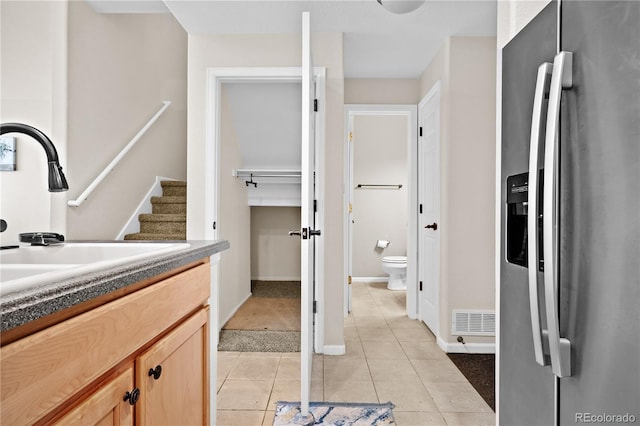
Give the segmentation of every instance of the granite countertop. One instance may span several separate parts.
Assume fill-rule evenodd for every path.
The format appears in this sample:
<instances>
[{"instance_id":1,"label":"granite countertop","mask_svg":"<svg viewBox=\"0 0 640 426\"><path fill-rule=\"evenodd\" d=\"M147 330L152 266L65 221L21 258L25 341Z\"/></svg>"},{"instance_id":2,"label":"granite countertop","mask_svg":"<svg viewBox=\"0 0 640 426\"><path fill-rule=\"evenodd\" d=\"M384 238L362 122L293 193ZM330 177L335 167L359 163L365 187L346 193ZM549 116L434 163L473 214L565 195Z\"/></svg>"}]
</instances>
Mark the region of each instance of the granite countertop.
<instances>
[{"instance_id":1,"label":"granite countertop","mask_svg":"<svg viewBox=\"0 0 640 426\"><path fill-rule=\"evenodd\" d=\"M212 241L202 241L189 240L174 242L189 243L190 247L182 250L82 275L31 289L5 295L0 300L1 327L0 332L4 332L95 298L127 286L224 251L230 247L229 242L224 240Z\"/></svg>"}]
</instances>

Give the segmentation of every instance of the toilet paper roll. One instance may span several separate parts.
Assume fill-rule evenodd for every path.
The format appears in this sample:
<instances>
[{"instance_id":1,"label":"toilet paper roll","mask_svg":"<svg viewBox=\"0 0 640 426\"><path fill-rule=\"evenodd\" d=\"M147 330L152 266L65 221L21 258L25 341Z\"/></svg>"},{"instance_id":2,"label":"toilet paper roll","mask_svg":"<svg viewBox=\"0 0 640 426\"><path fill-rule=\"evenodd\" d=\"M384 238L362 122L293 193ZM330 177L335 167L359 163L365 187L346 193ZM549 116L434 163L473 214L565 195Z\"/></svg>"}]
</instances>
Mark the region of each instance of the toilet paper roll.
<instances>
[{"instance_id":1,"label":"toilet paper roll","mask_svg":"<svg viewBox=\"0 0 640 426\"><path fill-rule=\"evenodd\" d=\"M390 241L386 240L377 240L376 247L379 248L383 248L383 249L387 247L390 243Z\"/></svg>"}]
</instances>

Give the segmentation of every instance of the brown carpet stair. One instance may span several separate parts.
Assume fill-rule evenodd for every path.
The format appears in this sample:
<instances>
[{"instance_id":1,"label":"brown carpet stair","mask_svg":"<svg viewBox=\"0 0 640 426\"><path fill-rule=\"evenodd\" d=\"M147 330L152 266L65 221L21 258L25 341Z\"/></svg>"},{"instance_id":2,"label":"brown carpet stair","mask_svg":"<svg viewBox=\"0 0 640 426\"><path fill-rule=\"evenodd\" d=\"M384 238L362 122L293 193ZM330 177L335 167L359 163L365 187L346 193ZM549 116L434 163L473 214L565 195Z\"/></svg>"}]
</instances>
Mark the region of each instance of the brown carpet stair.
<instances>
[{"instance_id":1,"label":"brown carpet stair","mask_svg":"<svg viewBox=\"0 0 640 426\"><path fill-rule=\"evenodd\" d=\"M151 198L152 214L139 214L140 229L139 233L125 235L124 240L186 240L186 182L180 181L161 181L163 195L159 197L155 196Z\"/></svg>"}]
</instances>

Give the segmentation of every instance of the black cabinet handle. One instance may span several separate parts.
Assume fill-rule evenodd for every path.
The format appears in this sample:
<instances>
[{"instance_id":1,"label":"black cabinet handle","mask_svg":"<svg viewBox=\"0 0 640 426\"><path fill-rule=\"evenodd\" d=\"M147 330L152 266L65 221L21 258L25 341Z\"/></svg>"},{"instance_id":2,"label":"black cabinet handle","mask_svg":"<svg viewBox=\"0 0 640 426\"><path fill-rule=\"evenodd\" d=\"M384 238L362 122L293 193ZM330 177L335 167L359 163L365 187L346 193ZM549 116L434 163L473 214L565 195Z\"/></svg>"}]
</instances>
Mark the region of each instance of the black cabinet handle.
<instances>
[{"instance_id":1,"label":"black cabinet handle","mask_svg":"<svg viewBox=\"0 0 640 426\"><path fill-rule=\"evenodd\" d=\"M155 368L151 368L148 373L148 377L149 376L154 378L154 380L158 380L160 378L162 371L162 367L159 365L158 364Z\"/></svg>"},{"instance_id":2,"label":"black cabinet handle","mask_svg":"<svg viewBox=\"0 0 640 426\"><path fill-rule=\"evenodd\" d=\"M429 229L433 229L434 231L437 230L438 226L437 223L433 223L433 224L425 226L425 228Z\"/></svg>"},{"instance_id":3,"label":"black cabinet handle","mask_svg":"<svg viewBox=\"0 0 640 426\"><path fill-rule=\"evenodd\" d=\"M135 388L130 392L127 391L124 396L123 401L129 401L129 404L132 405L136 404L136 403L139 399L140 395L140 391L137 387L133 387Z\"/></svg>"}]
</instances>

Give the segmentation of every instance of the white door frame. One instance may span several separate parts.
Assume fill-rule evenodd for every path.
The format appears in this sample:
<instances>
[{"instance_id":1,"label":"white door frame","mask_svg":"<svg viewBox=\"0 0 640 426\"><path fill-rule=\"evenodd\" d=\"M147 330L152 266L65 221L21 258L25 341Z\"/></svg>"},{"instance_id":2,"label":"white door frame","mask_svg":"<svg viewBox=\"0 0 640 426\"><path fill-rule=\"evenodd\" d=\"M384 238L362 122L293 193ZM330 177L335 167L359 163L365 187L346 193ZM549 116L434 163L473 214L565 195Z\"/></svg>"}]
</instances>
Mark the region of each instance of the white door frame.
<instances>
[{"instance_id":1,"label":"white door frame","mask_svg":"<svg viewBox=\"0 0 640 426\"><path fill-rule=\"evenodd\" d=\"M421 101L418 105L419 126L423 126L424 135L434 131L436 134L438 149L438 165L437 185L433 186L437 189L437 194L433 194L437 200L437 215L436 219L438 226L437 234L438 242L436 257L434 261L435 265L432 269L435 276L432 283L424 283L425 286L433 285L433 290L435 302L435 312L425 312L423 305L423 300L424 294L419 295L418 305L419 317L421 321L428 325L435 336L439 339L440 333L440 265L441 247L443 236L443 227L441 210L442 198L442 189L443 185L442 178L443 174L441 157L442 159L441 125L440 121L441 113L441 107L440 103L441 95L441 82L437 81ZM425 123L423 123L424 117L423 110L432 99L437 101L435 114L437 118L432 129L427 129ZM419 268L416 272L418 275L417 280L421 278L420 270L427 267L424 254L420 252L420 235L424 235L423 223L420 219L416 223L416 233L418 237L418 256L420 257ZM418 171L417 178L419 187L426 186L421 179L426 179L420 169L423 165L422 163L423 149L422 139L418 145ZM419 193L417 203L421 202ZM425 292L431 289L425 288Z\"/></svg>"},{"instance_id":2,"label":"white door frame","mask_svg":"<svg viewBox=\"0 0 640 426\"><path fill-rule=\"evenodd\" d=\"M207 75L205 117L205 161L204 196L205 240L218 240L218 230L213 227L219 216L219 200L220 186L219 166L221 141L220 137L221 101L221 89L223 83L275 83L302 82L302 67L234 67L222 68L212 67L207 69ZM324 337L324 249L323 238L317 238L315 260L316 303L314 349L318 353L323 353ZM322 67L313 67L319 106L316 125L316 143L320 148L316 150L316 162L315 166L319 176L325 176L325 153L324 148L325 130L326 69ZM316 183L316 195L318 200L317 229L324 229L324 181L321 177ZM218 304L218 294L212 294Z\"/></svg>"},{"instance_id":3,"label":"white door frame","mask_svg":"<svg viewBox=\"0 0 640 426\"><path fill-rule=\"evenodd\" d=\"M352 233L349 208L353 195L352 171L353 163L350 140L354 117L360 115L397 115L406 116L408 125L407 134L408 200L408 212L409 224L407 228L407 274L406 311L409 318L416 319L418 312L417 257L417 202L417 152L418 142L417 109L416 105L370 104L345 104L344 111L345 128L344 143L344 222L344 263L345 267L344 274L345 279L344 292L344 315L348 316L351 301L349 279L352 269L352 262L350 238Z\"/></svg>"}]
</instances>

